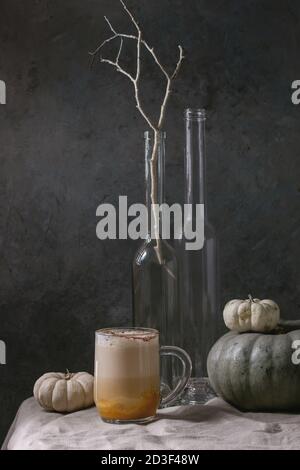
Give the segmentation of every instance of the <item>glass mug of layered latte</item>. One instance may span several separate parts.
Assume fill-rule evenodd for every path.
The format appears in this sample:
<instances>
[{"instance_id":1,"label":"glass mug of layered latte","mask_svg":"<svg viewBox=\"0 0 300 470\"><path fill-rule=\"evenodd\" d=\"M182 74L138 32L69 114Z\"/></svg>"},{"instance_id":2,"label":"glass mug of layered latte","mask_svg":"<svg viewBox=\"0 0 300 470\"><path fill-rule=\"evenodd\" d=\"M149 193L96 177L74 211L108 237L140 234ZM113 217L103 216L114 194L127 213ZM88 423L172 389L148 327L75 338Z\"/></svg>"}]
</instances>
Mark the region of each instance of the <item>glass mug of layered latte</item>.
<instances>
[{"instance_id":1,"label":"glass mug of layered latte","mask_svg":"<svg viewBox=\"0 0 300 470\"><path fill-rule=\"evenodd\" d=\"M124 423L128 422L145 423L153 419L160 405L165 406L172 403L182 391L190 378L192 368L190 356L183 349L173 346L159 346L159 332L153 329L145 328L107 328L96 331L95 346L95 381L94 396L96 405L100 415L103 420L110 423ZM182 375L174 389L166 397L160 398L160 356L174 356L182 363Z\"/></svg>"}]
</instances>

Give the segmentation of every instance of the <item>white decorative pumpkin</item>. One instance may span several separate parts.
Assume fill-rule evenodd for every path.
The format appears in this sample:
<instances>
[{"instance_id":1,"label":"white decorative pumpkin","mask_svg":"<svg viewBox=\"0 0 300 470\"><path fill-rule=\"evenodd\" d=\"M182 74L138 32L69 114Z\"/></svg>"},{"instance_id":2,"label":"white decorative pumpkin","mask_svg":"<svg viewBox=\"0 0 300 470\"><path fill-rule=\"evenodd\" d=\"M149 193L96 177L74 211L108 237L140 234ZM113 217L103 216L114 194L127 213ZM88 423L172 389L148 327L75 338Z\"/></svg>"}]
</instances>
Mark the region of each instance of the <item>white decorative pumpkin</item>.
<instances>
[{"instance_id":1,"label":"white decorative pumpkin","mask_svg":"<svg viewBox=\"0 0 300 470\"><path fill-rule=\"evenodd\" d=\"M35 383L33 392L36 399L42 407L49 411L64 412L72 412L90 407L94 404L93 394L94 378L91 374L85 372L71 373L67 370L67 373L58 373L54 372L46 373L39 378Z\"/></svg>"},{"instance_id":2,"label":"white decorative pumpkin","mask_svg":"<svg viewBox=\"0 0 300 470\"><path fill-rule=\"evenodd\" d=\"M228 302L225 306L223 313L224 322L230 330L241 332L251 331L258 332L268 332L274 329L278 324L280 317L280 310L278 305L274 301L266 299L262 300L254 299L249 295L249 299L243 300L235 299Z\"/></svg>"}]
</instances>

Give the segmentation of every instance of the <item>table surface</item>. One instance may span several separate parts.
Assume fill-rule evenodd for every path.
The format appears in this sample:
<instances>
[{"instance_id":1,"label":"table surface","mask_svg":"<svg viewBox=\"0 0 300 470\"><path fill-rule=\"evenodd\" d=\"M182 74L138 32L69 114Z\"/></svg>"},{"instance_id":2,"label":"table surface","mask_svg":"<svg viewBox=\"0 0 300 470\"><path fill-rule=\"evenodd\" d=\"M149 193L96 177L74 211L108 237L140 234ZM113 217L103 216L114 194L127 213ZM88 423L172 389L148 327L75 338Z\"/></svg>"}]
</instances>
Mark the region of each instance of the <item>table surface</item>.
<instances>
[{"instance_id":1,"label":"table surface","mask_svg":"<svg viewBox=\"0 0 300 470\"><path fill-rule=\"evenodd\" d=\"M300 449L300 415L291 414L255 413L243 413L237 410L219 398L214 398L204 405L193 405L172 407L160 410L155 421L146 425L136 425L130 424L116 425L104 423L99 417L95 407L66 415L47 412L40 407L34 398L29 398L21 405L13 424L3 445L2 449L44 450L85 449L110 450L197 450L208 449L212 450L223 449Z\"/></svg>"}]
</instances>

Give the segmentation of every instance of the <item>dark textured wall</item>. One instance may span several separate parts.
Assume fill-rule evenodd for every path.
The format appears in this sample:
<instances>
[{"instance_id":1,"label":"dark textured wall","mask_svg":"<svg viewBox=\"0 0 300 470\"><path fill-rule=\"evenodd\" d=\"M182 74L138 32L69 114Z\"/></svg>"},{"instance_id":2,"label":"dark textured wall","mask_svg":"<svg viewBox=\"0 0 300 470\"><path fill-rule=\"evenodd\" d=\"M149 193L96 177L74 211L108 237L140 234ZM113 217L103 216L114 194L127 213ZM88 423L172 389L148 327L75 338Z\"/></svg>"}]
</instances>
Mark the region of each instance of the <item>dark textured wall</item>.
<instances>
[{"instance_id":1,"label":"dark textured wall","mask_svg":"<svg viewBox=\"0 0 300 470\"><path fill-rule=\"evenodd\" d=\"M46 370L93 369L93 332L99 326L128 324L131 320L131 292L130 265L135 243L123 241L99 242L95 235L95 209L101 201L116 202L119 194L128 194L130 202L143 201L143 122L135 109L131 90L125 78L105 65L97 65L91 72L87 53L108 33L102 15L107 14L119 29L125 31L131 27L117 0L0 0L0 78L7 83L7 105L0 105L0 317L0 338L7 342L7 366L0 366L0 394L1 438L5 432L20 402L31 394L34 380ZM299 220L300 216L300 109L290 103L291 81L300 78L300 3L295 0L158 0L132 1L128 4L134 8L147 37L170 67L175 62L178 42L185 47L186 59L171 100L166 127L168 132L167 170L169 201L180 198L182 167L182 110L188 106L206 106L209 113L207 142L209 213L218 233L221 247L222 301L249 294L274 298L281 306L286 317L298 317L300 312ZM147 60L143 69L144 101L151 112L156 112L161 97L159 76ZM130 66L130 50L125 50L125 63Z\"/></svg>"}]
</instances>

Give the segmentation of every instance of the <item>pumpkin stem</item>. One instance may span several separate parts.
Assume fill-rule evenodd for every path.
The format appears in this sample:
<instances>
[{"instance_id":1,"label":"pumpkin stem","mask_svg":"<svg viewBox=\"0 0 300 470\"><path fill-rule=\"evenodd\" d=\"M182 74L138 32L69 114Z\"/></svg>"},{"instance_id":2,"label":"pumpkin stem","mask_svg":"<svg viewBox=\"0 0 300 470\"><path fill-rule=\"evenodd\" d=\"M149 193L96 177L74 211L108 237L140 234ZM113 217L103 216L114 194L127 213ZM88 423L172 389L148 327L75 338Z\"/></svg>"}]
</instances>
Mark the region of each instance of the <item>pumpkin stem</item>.
<instances>
[{"instance_id":1,"label":"pumpkin stem","mask_svg":"<svg viewBox=\"0 0 300 470\"><path fill-rule=\"evenodd\" d=\"M254 300L252 296L250 295L252 294L248 294L248 297L251 303L255 301Z\"/></svg>"},{"instance_id":2,"label":"pumpkin stem","mask_svg":"<svg viewBox=\"0 0 300 470\"><path fill-rule=\"evenodd\" d=\"M65 377L67 381L68 380L72 377L73 374L68 371L70 370L66 369Z\"/></svg>"}]
</instances>

